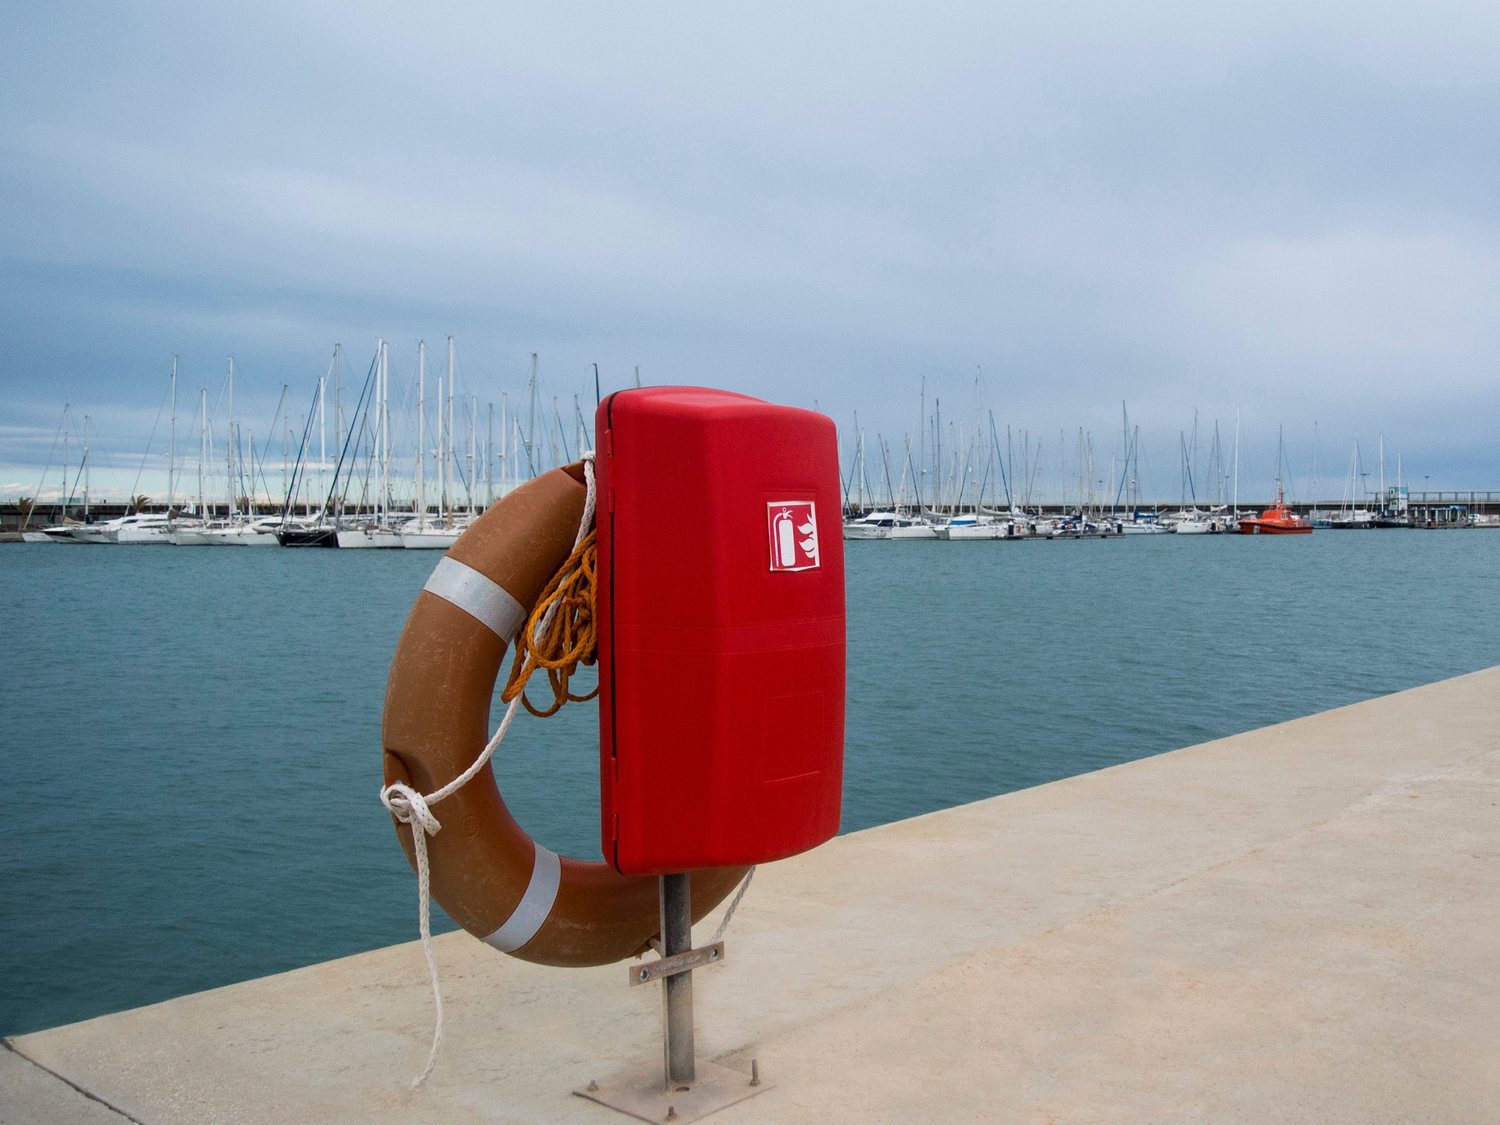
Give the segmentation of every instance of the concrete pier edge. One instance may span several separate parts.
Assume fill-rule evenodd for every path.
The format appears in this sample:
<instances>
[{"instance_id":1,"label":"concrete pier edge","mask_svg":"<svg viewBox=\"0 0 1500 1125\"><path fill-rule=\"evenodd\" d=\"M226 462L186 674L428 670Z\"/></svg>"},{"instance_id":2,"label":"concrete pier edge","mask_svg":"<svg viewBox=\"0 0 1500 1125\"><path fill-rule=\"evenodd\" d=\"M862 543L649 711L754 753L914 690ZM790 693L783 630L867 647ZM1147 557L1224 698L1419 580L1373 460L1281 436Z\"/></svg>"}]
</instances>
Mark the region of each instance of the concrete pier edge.
<instances>
[{"instance_id":1,"label":"concrete pier edge","mask_svg":"<svg viewBox=\"0 0 1500 1125\"><path fill-rule=\"evenodd\" d=\"M1500 1121L1500 792L1500 667L847 836L804 856L763 867L729 931L727 964L695 974L699 1055L748 1074L752 1057L776 1088L713 1116L712 1121ZM464 933L437 939L449 1020L444 1054L423 1090L404 1088L424 1059L433 1018L418 946L405 944L13 1039L0 1054L0 1122L521 1121L613 1122L626 1119L569 1091L660 1056L660 1003L654 987L627 989L622 969L551 971L500 956Z\"/></svg>"}]
</instances>

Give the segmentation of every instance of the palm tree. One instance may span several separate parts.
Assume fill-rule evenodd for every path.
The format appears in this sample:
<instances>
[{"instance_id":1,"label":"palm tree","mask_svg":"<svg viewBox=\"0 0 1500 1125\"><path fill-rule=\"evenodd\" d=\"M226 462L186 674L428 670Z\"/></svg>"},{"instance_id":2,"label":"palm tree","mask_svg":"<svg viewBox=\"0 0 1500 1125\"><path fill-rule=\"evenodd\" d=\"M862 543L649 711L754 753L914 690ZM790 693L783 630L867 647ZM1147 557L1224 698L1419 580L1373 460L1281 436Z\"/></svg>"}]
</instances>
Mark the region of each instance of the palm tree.
<instances>
[{"instance_id":1,"label":"palm tree","mask_svg":"<svg viewBox=\"0 0 1500 1125\"><path fill-rule=\"evenodd\" d=\"M144 494L140 494L132 498L129 503L128 509L131 514L139 514L150 502L150 497Z\"/></svg>"},{"instance_id":2,"label":"palm tree","mask_svg":"<svg viewBox=\"0 0 1500 1125\"><path fill-rule=\"evenodd\" d=\"M28 526L35 506L35 500L31 497L17 497L16 506L18 514L18 526L23 530Z\"/></svg>"}]
</instances>

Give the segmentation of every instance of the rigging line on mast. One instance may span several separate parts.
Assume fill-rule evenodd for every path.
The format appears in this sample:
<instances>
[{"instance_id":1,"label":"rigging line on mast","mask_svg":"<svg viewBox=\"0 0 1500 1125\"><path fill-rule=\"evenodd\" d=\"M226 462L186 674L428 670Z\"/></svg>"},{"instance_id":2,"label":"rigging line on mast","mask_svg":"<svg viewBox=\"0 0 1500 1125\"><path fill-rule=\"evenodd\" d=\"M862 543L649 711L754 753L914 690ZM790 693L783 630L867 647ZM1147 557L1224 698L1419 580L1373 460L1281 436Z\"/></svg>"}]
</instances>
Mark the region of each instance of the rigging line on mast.
<instances>
[{"instance_id":1,"label":"rigging line on mast","mask_svg":"<svg viewBox=\"0 0 1500 1125\"><path fill-rule=\"evenodd\" d=\"M130 499L132 503L138 494L137 490L149 455L151 446L160 423L162 413L166 405L166 399L170 392L170 387L164 396L148 438L146 449L143 453L140 465L130 491Z\"/></svg>"},{"instance_id":2,"label":"rigging line on mast","mask_svg":"<svg viewBox=\"0 0 1500 1125\"><path fill-rule=\"evenodd\" d=\"M356 428L355 424L351 423L344 440L329 491L324 501L324 512L331 510L334 495L338 489L339 477L347 458L352 461L350 455L350 445L354 440ZM367 426L368 406L366 400L371 393L371 385L379 360L379 349L372 358L365 382L360 395L354 406L354 416L359 419L361 433ZM339 494L340 511L347 504L348 490L352 482L353 473L352 467L345 480L343 492Z\"/></svg>"}]
</instances>

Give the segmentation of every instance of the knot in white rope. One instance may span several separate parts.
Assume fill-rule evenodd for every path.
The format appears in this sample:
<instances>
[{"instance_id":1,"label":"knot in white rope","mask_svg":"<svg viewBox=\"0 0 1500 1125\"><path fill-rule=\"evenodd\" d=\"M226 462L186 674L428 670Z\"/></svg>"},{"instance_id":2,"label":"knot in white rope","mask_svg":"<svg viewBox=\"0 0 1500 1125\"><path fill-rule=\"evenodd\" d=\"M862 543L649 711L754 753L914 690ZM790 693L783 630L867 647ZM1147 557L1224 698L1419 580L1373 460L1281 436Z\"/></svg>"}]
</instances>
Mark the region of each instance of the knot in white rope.
<instances>
[{"instance_id":1,"label":"knot in white rope","mask_svg":"<svg viewBox=\"0 0 1500 1125\"><path fill-rule=\"evenodd\" d=\"M437 835L442 826L430 809L426 797L402 782L394 782L380 789L380 800L399 823L420 826L426 836Z\"/></svg>"}]
</instances>

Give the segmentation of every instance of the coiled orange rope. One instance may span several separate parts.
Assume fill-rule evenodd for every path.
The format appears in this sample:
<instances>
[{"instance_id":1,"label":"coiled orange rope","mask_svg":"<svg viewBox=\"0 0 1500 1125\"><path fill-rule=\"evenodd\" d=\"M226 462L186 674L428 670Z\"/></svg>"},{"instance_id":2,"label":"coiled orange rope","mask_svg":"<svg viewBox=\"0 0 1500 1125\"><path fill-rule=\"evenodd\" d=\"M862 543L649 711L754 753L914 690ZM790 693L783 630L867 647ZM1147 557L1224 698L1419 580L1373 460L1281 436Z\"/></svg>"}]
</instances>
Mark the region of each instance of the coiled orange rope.
<instances>
[{"instance_id":1,"label":"coiled orange rope","mask_svg":"<svg viewBox=\"0 0 1500 1125\"><path fill-rule=\"evenodd\" d=\"M543 590L514 644L515 658L501 697L508 704L520 693L524 707L537 718L555 714L567 701L581 702L594 698L599 687L585 695L574 695L570 689L570 681L580 665L593 666L597 658L597 636L595 616L595 593L597 574L597 530L591 528ZM529 679L538 668L545 669L554 698L551 705L541 710L525 695Z\"/></svg>"}]
</instances>

